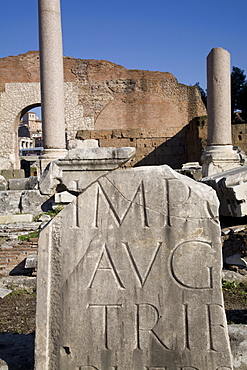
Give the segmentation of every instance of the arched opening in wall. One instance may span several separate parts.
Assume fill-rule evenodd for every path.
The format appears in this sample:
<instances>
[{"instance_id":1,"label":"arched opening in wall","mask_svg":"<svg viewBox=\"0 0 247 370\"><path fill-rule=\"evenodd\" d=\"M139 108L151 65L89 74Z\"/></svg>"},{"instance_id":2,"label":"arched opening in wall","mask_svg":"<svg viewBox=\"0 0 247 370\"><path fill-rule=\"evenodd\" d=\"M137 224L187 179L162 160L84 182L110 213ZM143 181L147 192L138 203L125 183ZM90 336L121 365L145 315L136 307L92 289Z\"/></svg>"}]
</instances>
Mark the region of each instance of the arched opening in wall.
<instances>
[{"instance_id":1,"label":"arched opening in wall","mask_svg":"<svg viewBox=\"0 0 247 370\"><path fill-rule=\"evenodd\" d=\"M21 113L18 128L18 147L20 163L20 167L25 170L25 177L33 176L37 176L37 161L38 157L43 149L42 123L41 108L41 104L34 104L23 109Z\"/></svg>"}]
</instances>

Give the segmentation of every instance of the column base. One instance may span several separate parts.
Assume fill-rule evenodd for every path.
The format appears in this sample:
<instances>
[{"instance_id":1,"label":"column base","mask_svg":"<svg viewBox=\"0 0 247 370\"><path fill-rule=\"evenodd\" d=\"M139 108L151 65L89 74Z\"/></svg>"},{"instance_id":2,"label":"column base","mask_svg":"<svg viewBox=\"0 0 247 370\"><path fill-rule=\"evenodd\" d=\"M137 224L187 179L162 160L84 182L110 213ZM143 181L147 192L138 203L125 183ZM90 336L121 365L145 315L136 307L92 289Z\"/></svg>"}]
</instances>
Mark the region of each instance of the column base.
<instances>
[{"instance_id":1,"label":"column base","mask_svg":"<svg viewBox=\"0 0 247 370\"><path fill-rule=\"evenodd\" d=\"M68 153L69 152L65 149L44 149L42 153L39 158L40 166L40 174L44 171L47 165L51 162L60 158L61 158L65 157Z\"/></svg>"},{"instance_id":2,"label":"column base","mask_svg":"<svg viewBox=\"0 0 247 370\"><path fill-rule=\"evenodd\" d=\"M242 160L238 152L234 150L232 145L212 145L207 147L203 153L201 158L202 164L202 177L206 177L218 173L234 168L238 167L242 165Z\"/></svg>"}]
</instances>

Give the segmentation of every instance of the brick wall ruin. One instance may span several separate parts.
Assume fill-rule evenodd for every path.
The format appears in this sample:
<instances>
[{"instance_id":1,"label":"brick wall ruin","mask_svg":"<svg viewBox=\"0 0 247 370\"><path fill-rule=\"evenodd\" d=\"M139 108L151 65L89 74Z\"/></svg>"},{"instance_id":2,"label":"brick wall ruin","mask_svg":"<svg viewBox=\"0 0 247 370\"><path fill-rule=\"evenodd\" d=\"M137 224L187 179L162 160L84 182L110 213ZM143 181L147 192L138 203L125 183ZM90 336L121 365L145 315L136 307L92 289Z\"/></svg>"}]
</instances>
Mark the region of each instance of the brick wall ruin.
<instances>
[{"instance_id":1,"label":"brick wall ruin","mask_svg":"<svg viewBox=\"0 0 247 370\"><path fill-rule=\"evenodd\" d=\"M192 162L196 161L200 162L200 160L202 153L206 148L207 144L207 117L206 116L202 117L198 117L192 120L189 124L187 128L186 141L186 157L188 162ZM238 147L242 150L247 154L247 123L243 123L239 124L231 124L232 136L232 144L234 147Z\"/></svg>"},{"instance_id":2,"label":"brick wall ruin","mask_svg":"<svg viewBox=\"0 0 247 370\"><path fill-rule=\"evenodd\" d=\"M119 145L122 146L127 130L136 130L136 136L131 137L133 146L135 141L139 152L136 162L142 160L144 155L148 155L165 142L170 142L172 137L182 131L189 121L196 117L206 115L206 110L203 104L197 87L180 84L172 74L167 72L156 72L136 70L129 70L121 66L107 61L78 59L64 57L64 71L65 83L64 87L65 101L65 113L67 136L69 140L74 139L79 130L122 130L123 136L111 138L99 139L101 145L118 145L115 139L119 139ZM31 51L25 54L0 59L0 125L2 134L0 140L0 168L19 168L19 163L17 148L17 129L20 118L26 111L40 105L39 66L39 55L37 51ZM168 163L165 156L174 156L175 150L162 153L164 163ZM182 152L176 160L179 164L186 152ZM140 139L147 139L142 148ZM149 140L156 139L156 144ZM150 134L154 129L154 135ZM176 146L180 146L176 140Z\"/></svg>"}]
</instances>

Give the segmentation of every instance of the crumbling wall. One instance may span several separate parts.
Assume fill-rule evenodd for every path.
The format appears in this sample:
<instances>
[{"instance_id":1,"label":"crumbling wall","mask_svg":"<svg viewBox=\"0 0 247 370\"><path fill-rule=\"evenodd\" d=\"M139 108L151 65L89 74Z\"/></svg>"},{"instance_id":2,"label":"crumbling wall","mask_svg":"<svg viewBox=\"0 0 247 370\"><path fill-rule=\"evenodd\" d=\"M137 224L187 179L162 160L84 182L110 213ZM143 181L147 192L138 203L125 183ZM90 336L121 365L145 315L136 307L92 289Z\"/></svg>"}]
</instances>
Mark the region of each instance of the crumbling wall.
<instances>
[{"instance_id":1,"label":"crumbling wall","mask_svg":"<svg viewBox=\"0 0 247 370\"><path fill-rule=\"evenodd\" d=\"M136 147L136 155L128 162L123 167L127 167L149 165L156 165L167 164L176 170L181 167L182 163L186 162L186 137L187 127L182 128L182 130L166 127L168 128L146 128L102 130L80 130L77 134L77 138L82 140L91 139L97 139L100 147Z\"/></svg>"},{"instance_id":2,"label":"crumbling wall","mask_svg":"<svg viewBox=\"0 0 247 370\"><path fill-rule=\"evenodd\" d=\"M186 157L188 162L195 161L201 162L200 161L202 153L206 148L207 144L207 119L206 115L201 117L196 117L189 123L186 138ZM232 134L232 144L234 147L238 147L242 150L247 154L247 123L243 123L239 124L231 124Z\"/></svg>"},{"instance_id":3,"label":"crumbling wall","mask_svg":"<svg viewBox=\"0 0 247 370\"><path fill-rule=\"evenodd\" d=\"M171 137L164 134L163 130L172 128L176 133L183 129L194 117L205 115L206 111L197 87L180 84L172 74L167 72L161 72L134 70L129 70L121 66L107 61L78 59L64 57L64 79L66 134L68 140L74 139L78 130L105 130L120 129L161 130L160 134L155 134L155 138ZM28 110L40 105L39 66L39 55L37 51L31 51L27 53L0 59L0 126L1 130L0 147L0 168L19 168L17 144L17 130L19 121L23 113Z\"/></svg>"}]
</instances>

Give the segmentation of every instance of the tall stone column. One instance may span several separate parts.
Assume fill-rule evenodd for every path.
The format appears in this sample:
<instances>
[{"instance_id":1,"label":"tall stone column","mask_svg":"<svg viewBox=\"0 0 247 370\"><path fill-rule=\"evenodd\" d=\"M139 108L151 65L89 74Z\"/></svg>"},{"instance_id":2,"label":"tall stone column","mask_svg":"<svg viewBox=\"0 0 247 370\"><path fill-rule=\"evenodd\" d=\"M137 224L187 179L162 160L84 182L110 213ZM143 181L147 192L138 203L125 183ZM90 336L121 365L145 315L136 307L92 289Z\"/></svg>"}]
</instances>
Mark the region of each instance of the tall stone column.
<instances>
[{"instance_id":1,"label":"tall stone column","mask_svg":"<svg viewBox=\"0 0 247 370\"><path fill-rule=\"evenodd\" d=\"M240 158L236 151L233 151L231 131L231 98L230 75L230 53L219 46L211 50L207 58L207 89L208 95L207 99L208 121L208 142L206 150L202 156L203 167L202 165L203 176L207 176L233 168L240 165Z\"/></svg>"},{"instance_id":2,"label":"tall stone column","mask_svg":"<svg viewBox=\"0 0 247 370\"><path fill-rule=\"evenodd\" d=\"M42 105L42 126L44 147L44 151L41 157L43 161L42 167L54 159L66 156L65 128L64 107L64 80L63 61L62 38L60 7L60 0L38 0L39 18L39 32L40 54L41 99Z\"/></svg>"}]
</instances>

